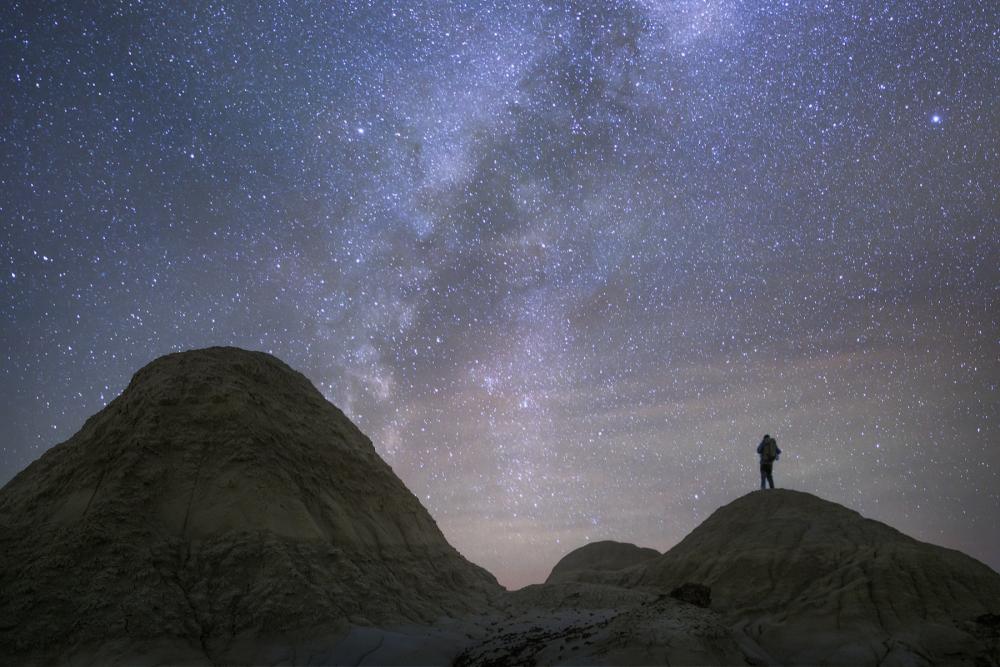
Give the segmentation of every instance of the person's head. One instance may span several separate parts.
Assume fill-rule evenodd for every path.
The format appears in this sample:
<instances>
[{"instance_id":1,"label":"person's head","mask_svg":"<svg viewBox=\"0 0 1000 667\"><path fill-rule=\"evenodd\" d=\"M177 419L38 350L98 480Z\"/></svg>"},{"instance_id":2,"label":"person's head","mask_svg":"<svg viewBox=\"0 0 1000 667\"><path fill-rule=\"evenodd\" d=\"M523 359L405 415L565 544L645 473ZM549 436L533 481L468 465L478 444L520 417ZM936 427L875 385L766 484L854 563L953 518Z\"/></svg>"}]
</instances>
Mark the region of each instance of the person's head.
<instances>
[{"instance_id":1,"label":"person's head","mask_svg":"<svg viewBox=\"0 0 1000 667\"><path fill-rule=\"evenodd\" d=\"M769 439L771 436L768 434L766 434L762 437L765 439Z\"/></svg>"}]
</instances>

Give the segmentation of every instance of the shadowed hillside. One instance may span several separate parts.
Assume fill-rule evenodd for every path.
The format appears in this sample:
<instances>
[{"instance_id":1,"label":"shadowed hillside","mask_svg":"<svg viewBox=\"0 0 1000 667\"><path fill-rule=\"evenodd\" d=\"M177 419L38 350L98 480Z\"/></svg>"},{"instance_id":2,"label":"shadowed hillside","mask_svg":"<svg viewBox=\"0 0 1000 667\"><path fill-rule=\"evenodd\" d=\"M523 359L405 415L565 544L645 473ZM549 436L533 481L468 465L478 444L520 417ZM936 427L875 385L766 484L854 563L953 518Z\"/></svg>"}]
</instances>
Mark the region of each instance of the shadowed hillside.
<instances>
[{"instance_id":1,"label":"shadowed hillside","mask_svg":"<svg viewBox=\"0 0 1000 667\"><path fill-rule=\"evenodd\" d=\"M488 596L501 591L493 576L467 561L449 545L428 513L376 453L369 440L302 375L270 355L233 348L213 348L164 356L138 371L125 391L67 441L52 448L0 490L0 643L11 656L95 654L100 662L152 653L169 662L213 658L258 660L261 641L317 627L333 638L351 623L429 622L446 613L462 613L484 607Z\"/></svg>"}]
</instances>

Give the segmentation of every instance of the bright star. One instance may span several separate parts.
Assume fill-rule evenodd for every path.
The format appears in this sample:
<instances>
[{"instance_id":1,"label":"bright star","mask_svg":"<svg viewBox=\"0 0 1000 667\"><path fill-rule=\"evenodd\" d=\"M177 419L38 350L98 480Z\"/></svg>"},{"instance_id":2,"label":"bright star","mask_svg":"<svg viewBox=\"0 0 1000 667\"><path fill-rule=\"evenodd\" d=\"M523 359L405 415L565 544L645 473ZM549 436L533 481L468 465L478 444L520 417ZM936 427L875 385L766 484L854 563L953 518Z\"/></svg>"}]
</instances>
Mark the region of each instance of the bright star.
<instances>
[{"instance_id":1,"label":"bright star","mask_svg":"<svg viewBox=\"0 0 1000 667\"><path fill-rule=\"evenodd\" d=\"M934 124L939 124L943 121L942 120L941 116L938 114L933 114L931 117L931 122Z\"/></svg>"}]
</instances>

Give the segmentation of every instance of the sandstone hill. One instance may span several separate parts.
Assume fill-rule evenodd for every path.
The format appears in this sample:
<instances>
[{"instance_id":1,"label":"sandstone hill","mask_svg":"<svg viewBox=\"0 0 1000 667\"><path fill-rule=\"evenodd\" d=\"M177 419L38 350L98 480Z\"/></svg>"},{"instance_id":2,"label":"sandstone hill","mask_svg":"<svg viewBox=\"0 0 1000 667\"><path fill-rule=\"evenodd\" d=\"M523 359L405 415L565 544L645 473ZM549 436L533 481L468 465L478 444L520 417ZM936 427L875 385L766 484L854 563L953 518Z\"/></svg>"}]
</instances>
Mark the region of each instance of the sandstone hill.
<instances>
[{"instance_id":1,"label":"sandstone hill","mask_svg":"<svg viewBox=\"0 0 1000 667\"><path fill-rule=\"evenodd\" d=\"M552 570L545 583L554 583L565 580L580 580L584 572L618 570L639 564L660 556L659 552L653 549L639 547L632 544L608 540L590 543L571 552L561 559Z\"/></svg>"},{"instance_id":2,"label":"sandstone hill","mask_svg":"<svg viewBox=\"0 0 1000 667\"><path fill-rule=\"evenodd\" d=\"M805 493L783 490L755 491L721 508L666 554L614 541L588 544L563 558L545 583L509 593L450 546L428 513L376 453L370 441L301 375L271 356L227 347L168 355L139 370L126 390L69 440L52 448L0 490L0 664L453 664L653 664L1000 665L1000 574L959 552L920 542L848 509Z\"/></svg>"},{"instance_id":3,"label":"sandstone hill","mask_svg":"<svg viewBox=\"0 0 1000 667\"><path fill-rule=\"evenodd\" d=\"M487 608L490 597L502 591L491 574L465 560L446 540L429 514L377 454L369 440L302 375L270 355L231 348L213 348L167 355L141 369L122 393L69 440L52 448L0 490L0 662L50 661L137 662L265 661L264 647L310 633L334 637L353 625L432 622L437 617Z\"/></svg>"},{"instance_id":4,"label":"sandstone hill","mask_svg":"<svg viewBox=\"0 0 1000 667\"><path fill-rule=\"evenodd\" d=\"M629 568L602 572L581 570L575 580L642 590L668 591L689 581L711 587L712 610L719 612L733 629L753 639L762 650L787 664L1000 664L1000 639L997 622L1000 611L1000 575L983 564L959 552L915 540L884 524L864 518L858 513L806 493L782 489L752 492L719 509L681 542L661 556Z\"/></svg>"}]
</instances>

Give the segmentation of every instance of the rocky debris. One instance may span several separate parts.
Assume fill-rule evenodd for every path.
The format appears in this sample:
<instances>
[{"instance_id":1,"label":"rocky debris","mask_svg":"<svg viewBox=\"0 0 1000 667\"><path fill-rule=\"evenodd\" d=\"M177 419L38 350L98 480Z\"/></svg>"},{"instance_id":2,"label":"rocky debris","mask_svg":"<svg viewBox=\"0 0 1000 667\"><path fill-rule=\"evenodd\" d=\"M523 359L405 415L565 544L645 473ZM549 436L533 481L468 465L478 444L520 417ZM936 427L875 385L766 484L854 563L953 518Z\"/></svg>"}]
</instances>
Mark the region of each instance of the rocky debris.
<instances>
[{"instance_id":1,"label":"rocky debris","mask_svg":"<svg viewBox=\"0 0 1000 667\"><path fill-rule=\"evenodd\" d=\"M0 642L5 662L66 661L81 655L100 662L258 660L260 646L277 645L296 634L336 637L353 624L427 623L444 614L464 614L485 608L501 589L491 574L467 561L449 545L429 514L377 454L370 441L302 375L270 355L231 348L213 348L163 356L140 370L122 393L69 440L52 448L0 490Z\"/></svg>"},{"instance_id":2,"label":"rocky debris","mask_svg":"<svg viewBox=\"0 0 1000 667\"><path fill-rule=\"evenodd\" d=\"M653 549L640 547L633 544L607 540L590 543L571 552L562 558L555 566L545 583L556 583L562 581L586 581L590 574L623 569L651 560L660 556L659 552Z\"/></svg>"},{"instance_id":3,"label":"rocky debris","mask_svg":"<svg viewBox=\"0 0 1000 667\"><path fill-rule=\"evenodd\" d=\"M676 664L752 664L774 662L747 639L741 644L717 613L677 601L665 595L583 583L547 583L511 593L505 603L506 615L497 620L485 637L462 652L453 664L463 667L481 667L514 664L599 664L622 665Z\"/></svg>"},{"instance_id":4,"label":"rocky debris","mask_svg":"<svg viewBox=\"0 0 1000 667\"><path fill-rule=\"evenodd\" d=\"M709 608L711 605L711 591L710 587L700 584L687 582L669 592L670 597L704 608Z\"/></svg>"}]
</instances>

